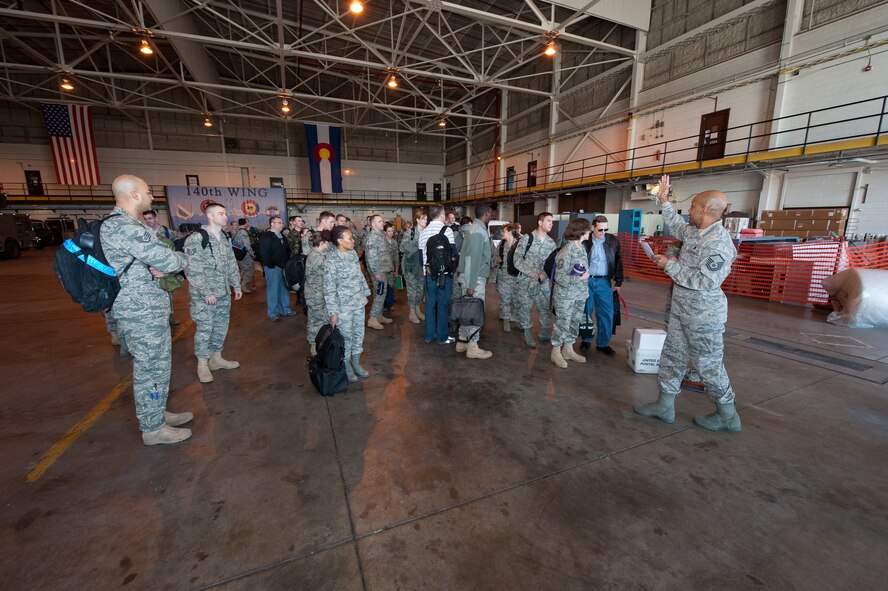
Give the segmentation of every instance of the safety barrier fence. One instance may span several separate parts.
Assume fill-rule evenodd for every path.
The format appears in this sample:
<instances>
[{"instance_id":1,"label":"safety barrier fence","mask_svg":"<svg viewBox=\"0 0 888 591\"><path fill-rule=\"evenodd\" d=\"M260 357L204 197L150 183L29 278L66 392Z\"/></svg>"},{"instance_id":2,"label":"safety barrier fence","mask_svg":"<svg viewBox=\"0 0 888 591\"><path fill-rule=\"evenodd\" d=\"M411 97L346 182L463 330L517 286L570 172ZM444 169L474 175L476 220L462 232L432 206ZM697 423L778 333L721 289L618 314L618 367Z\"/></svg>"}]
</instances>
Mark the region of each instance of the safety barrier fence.
<instances>
[{"instance_id":1,"label":"safety barrier fence","mask_svg":"<svg viewBox=\"0 0 888 591\"><path fill-rule=\"evenodd\" d=\"M822 286L822 279L849 268L862 268L888 270L888 241L854 246L840 239L803 242L760 242L740 241L731 272L722 285L725 293L778 301L808 304L825 304L829 302L829 296ZM624 264L624 272L627 277L662 283L670 283L671 279L652 262L643 251L637 234L621 233L619 237ZM676 240L672 237L648 237L644 239L656 254L665 254L668 247Z\"/></svg>"}]
</instances>

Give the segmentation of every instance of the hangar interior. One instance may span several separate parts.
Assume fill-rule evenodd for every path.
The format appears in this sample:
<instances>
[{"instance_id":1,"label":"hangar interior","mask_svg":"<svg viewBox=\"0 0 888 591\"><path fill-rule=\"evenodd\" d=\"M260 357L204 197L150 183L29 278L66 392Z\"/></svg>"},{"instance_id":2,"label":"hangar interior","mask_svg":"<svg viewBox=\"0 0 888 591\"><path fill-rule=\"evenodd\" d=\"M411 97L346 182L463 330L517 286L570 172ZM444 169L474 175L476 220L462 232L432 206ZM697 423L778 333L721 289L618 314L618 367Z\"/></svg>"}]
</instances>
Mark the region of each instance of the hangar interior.
<instances>
[{"instance_id":1,"label":"hangar interior","mask_svg":"<svg viewBox=\"0 0 888 591\"><path fill-rule=\"evenodd\" d=\"M712 406L703 394L682 394L674 426L641 419L631 407L656 395L656 377L631 372L622 344L636 327L662 328L666 286L631 275L622 289L629 310L613 341L619 355L560 370L495 323L498 296L490 287L484 341L495 357L477 362L426 343L396 304L394 325L366 337L369 378L332 399L316 396L307 377L304 317L267 324L261 290L235 303L226 350L243 365L207 386L194 377L187 290L176 292L171 409L195 412L194 438L163 450L140 446L132 404L130 359L117 357L100 316L84 314L61 289L52 272L51 251L29 251L0 265L0 323L3 327L2 504L2 575L9 588L480 589L714 588L875 589L888 577L888 477L882 468L888 444L888 332L828 325L824 308L731 294L724 355L745 426L739 435L705 433L689 421ZM10 211L42 220L101 216L113 206L108 183L119 174L134 173L150 182L165 220L164 187L189 184L229 187L285 186L289 211L312 219L325 208L359 218L374 213L409 219L414 208L436 202L463 212L480 202L496 204L500 219L550 212L640 210L648 234L663 221L644 188L665 171L673 176L675 208L686 209L695 194L714 187L728 194L731 209L760 224L766 211L836 208L848 213L840 234L852 245L883 241L888 229L888 8L886 0L494 0L364 2L358 15L343 1L25 0L0 6L0 183ZM49 102L91 106L100 184L59 184L39 104ZM303 122L342 126L343 194L311 193Z\"/></svg>"}]
</instances>

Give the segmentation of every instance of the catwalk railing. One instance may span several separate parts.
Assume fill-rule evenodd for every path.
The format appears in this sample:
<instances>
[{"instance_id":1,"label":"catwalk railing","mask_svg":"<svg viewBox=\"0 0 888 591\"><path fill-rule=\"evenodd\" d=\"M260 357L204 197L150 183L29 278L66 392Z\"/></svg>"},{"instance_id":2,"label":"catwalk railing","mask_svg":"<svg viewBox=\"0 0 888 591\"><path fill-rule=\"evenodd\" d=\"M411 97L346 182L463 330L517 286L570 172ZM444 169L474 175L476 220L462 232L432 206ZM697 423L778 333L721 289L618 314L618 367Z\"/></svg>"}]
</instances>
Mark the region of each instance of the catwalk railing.
<instances>
[{"instance_id":1,"label":"catwalk railing","mask_svg":"<svg viewBox=\"0 0 888 591\"><path fill-rule=\"evenodd\" d=\"M721 286L725 293L753 297L775 301L808 304L827 304L830 298L821 283L824 278L849 268L862 268L888 270L888 242L857 245L839 239L802 242L774 242L760 243L745 241L740 243L731 272ZM638 234L619 234L624 264L624 272L627 277L669 284L670 278L647 257L639 243ZM674 237L645 237L646 241L656 254L665 254L667 247L675 241Z\"/></svg>"}]
</instances>

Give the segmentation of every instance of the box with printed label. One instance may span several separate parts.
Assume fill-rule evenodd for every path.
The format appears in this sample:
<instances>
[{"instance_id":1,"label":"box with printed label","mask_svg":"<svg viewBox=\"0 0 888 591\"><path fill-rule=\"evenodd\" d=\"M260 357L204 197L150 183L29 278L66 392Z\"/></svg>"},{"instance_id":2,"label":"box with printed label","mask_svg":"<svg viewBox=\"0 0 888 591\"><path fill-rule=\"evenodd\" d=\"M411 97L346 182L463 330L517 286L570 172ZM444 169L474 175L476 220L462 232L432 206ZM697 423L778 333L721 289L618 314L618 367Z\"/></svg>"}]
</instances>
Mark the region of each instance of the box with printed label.
<instances>
[{"instance_id":1,"label":"box with printed label","mask_svg":"<svg viewBox=\"0 0 888 591\"><path fill-rule=\"evenodd\" d=\"M659 371L659 366L661 350L656 350L634 349L630 340L626 340L627 356L627 363L636 373L649 374L657 374Z\"/></svg>"},{"instance_id":2,"label":"box with printed label","mask_svg":"<svg viewBox=\"0 0 888 591\"><path fill-rule=\"evenodd\" d=\"M632 348L637 349L661 351L666 338L666 331L659 329L636 328L633 333L632 342Z\"/></svg>"}]
</instances>

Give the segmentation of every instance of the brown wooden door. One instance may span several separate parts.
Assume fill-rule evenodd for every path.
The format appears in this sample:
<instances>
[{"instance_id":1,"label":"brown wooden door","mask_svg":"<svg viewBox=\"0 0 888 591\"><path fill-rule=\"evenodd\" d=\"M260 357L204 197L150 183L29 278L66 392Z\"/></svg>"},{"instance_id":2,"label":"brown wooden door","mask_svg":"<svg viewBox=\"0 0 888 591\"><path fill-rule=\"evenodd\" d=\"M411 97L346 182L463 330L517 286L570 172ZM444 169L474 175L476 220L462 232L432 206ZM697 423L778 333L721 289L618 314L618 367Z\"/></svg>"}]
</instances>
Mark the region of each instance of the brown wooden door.
<instances>
[{"instance_id":1,"label":"brown wooden door","mask_svg":"<svg viewBox=\"0 0 888 591\"><path fill-rule=\"evenodd\" d=\"M701 121L701 128L698 143L698 153L697 160L702 161L716 159L724 157L725 151L725 144L727 133L730 109L723 110L703 115Z\"/></svg>"}]
</instances>

